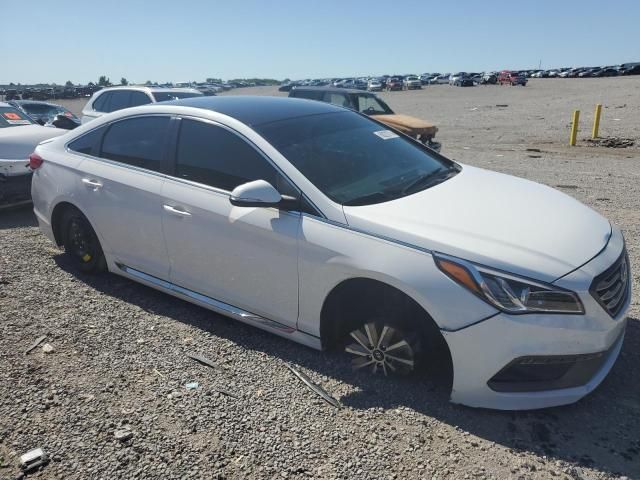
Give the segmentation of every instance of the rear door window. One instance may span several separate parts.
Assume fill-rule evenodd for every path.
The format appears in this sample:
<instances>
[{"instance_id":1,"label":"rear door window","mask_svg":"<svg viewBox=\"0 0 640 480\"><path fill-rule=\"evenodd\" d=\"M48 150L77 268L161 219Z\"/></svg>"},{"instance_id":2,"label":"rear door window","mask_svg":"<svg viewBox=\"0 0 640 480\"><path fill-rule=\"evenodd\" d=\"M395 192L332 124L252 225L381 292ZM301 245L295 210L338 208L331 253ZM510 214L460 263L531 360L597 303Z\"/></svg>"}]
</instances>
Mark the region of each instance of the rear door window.
<instances>
[{"instance_id":1,"label":"rear door window","mask_svg":"<svg viewBox=\"0 0 640 480\"><path fill-rule=\"evenodd\" d=\"M151 98L146 94L142 92L138 91L131 91L131 94L129 102L129 107L139 106L152 103Z\"/></svg>"},{"instance_id":2,"label":"rear door window","mask_svg":"<svg viewBox=\"0 0 640 480\"><path fill-rule=\"evenodd\" d=\"M107 92L98 96L98 98L94 101L93 106L93 110L100 112L107 112L106 108L109 102L111 96L111 92Z\"/></svg>"},{"instance_id":3,"label":"rear door window","mask_svg":"<svg viewBox=\"0 0 640 480\"><path fill-rule=\"evenodd\" d=\"M106 106L106 112L112 112L126 108L130 105L130 96L131 92L128 90L119 90L117 91L112 91L109 103Z\"/></svg>"},{"instance_id":4,"label":"rear door window","mask_svg":"<svg viewBox=\"0 0 640 480\"><path fill-rule=\"evenodd\" d=\"M332 104L348 108L352 108L348 98L346 94L340 93L327 92L324 98L324 101Z\"/></svg>"},{"instance_id":5,"label":"rear door window","mask_svg":"<svg viewBox=\"0 0 640 480\"><path fill-rule=\"evenodd\" d=\"M162 171L162 161L166 142L169 117L159 116L148 116L128 119L117 122L111 125L104 137L100 156L103 158L154 171Z\"/></svg>"}]
</instances>

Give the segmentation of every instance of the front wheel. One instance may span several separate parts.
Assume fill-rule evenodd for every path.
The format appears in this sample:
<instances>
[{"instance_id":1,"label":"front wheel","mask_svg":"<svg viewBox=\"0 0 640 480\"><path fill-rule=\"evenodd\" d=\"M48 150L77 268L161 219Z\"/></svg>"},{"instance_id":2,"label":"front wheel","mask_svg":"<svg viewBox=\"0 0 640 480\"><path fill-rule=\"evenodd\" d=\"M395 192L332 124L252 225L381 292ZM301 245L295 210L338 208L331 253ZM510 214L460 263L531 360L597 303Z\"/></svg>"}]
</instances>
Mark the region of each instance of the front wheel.
<instances>
[{"instance_id":1,"label":"front wheel","mask_svg":"<svg viewBox=\"0 0 640 480\"><path fill-rule=\"evenodd\" d=\"M356 329L350 332L349 337L352 342L345 347L345 351L352 356L352 366L354 370L367 370L375 374L381 371L385 376L390 374L405 375L412 373L418 366L421 350L420 336L400 327L395 321L382 319L371 319Z\"/></svg>"},{"instance_id":2,"label":"front wheel","mask_svg":"<svg viewBox=\"0 0 640 480\"><path fill-rule=\"evenodd\" d=\"M104 270L106 266L104 254L97 236L89 222L83 214L77 210L73 209L66 212L62 220L63 243L66 254L72 258L75 265L82 271L88 273L96 273Z\"/></svg>"}]
</instances>

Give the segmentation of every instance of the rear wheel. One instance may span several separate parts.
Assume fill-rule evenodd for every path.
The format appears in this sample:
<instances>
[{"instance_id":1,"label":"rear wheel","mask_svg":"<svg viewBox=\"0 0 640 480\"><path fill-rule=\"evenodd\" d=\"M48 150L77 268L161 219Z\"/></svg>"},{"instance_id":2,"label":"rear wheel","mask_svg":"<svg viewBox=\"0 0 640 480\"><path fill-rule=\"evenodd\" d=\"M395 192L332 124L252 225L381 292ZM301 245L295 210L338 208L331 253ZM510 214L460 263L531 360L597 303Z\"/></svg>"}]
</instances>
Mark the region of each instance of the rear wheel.
<instances>
[{"instance_id":1,"label":"rear wheel","mask_svg":"<svg viewBox=\"0 0 640 480\"><path fill-rule=\"evenodd\" d=\"M104 270L106 266L104 254L97 236L86 217L79 211L75 209L69 209L64 215L62 219L62 224L63 244L66 252L72 259L75 265L82 271L88 273L96 273Z\"/></svg>"}]
</instances>

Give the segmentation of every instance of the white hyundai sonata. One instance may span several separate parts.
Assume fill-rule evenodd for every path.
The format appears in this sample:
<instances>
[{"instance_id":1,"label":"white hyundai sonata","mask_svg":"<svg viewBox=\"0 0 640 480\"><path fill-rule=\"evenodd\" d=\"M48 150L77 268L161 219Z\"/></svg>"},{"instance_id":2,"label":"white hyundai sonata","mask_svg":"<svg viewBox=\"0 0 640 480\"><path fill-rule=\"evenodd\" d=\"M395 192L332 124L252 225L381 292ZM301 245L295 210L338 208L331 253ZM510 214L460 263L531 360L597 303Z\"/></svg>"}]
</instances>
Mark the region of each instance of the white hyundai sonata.
<instances>
[{"instance_id":1,"label":"white hyundai sonata","mask_svg":"<svg viewBox=\"0 0 640 480\"><path fill-rule=\"evenodd\" d=\"M346 348L357 370L386 374L410 372L433 361L432 368L453 368L451 401L471 406L504 409L530 409L572 403L593 390L608 373L621 350L631 292L629 264L621 231L597 213L568 196L543 185L451 161L369 117L331 104L298 99L265 97L207 97L137 107L108 114L38 148L32 156L34 208L42 231L87 272L104 269L317 349Z\"/></svg>"}]
</instances>

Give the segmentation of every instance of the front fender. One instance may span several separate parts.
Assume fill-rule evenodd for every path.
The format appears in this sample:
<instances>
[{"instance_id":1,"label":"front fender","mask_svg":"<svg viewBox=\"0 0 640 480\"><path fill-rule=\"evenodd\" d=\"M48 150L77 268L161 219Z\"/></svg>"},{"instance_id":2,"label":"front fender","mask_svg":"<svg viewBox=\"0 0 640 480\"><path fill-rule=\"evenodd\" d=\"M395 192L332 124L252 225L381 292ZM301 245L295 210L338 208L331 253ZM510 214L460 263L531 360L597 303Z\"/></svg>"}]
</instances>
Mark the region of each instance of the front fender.
<instances>
[{"instance_id":1,"label":"front fender","mask_svg":"<svg viewBox=\"0 0 640 480\"><path fill-rule=\"evenodd\" d=\"M320 336L320 318L324 301L334 288L347 279L364 278L380 281L400 290L417 302L434 320L441 330L456 330L495 314L496 310L451 280L437 268L430 252L392 241L303 214L301 225L299 262L300 302L298 329L310 334Z\"/></svg>"}]
</instances>

